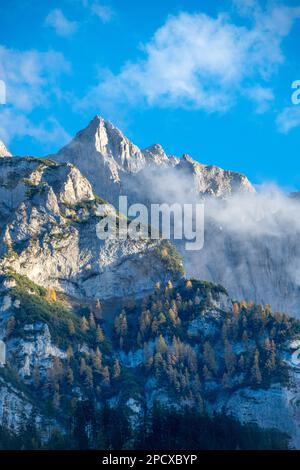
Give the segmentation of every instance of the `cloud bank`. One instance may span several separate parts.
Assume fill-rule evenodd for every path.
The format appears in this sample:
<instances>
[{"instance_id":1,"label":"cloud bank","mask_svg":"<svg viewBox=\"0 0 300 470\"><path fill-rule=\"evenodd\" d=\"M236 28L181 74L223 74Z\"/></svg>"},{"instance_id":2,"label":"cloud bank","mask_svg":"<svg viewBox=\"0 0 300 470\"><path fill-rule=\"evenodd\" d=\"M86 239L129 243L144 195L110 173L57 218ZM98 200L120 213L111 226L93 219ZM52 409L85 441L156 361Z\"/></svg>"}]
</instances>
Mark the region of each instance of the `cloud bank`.
<instances>
[{"instance_id":1,"label":"cloud bank","mask_svg":"<svg viewBox=\"0 0 300 470\"><path fill-rule=\"evenodd\" d=\"M106 102L125 103L135 105L143 103L150 106L191 108L222 112L233 106L238 96L243 96L253 101L258 112L263 112L274 98L273 93L268 84L272 76L285 60L282 48L282 41L289 34L296 19L300 18L300 9L274 4L263 11L258 2L235 2L235 21L227 14L220 14L215 18L202 13L192 14L183 12L176 16L170 16L162 27L156 31L150 41L142 46L143 58L135 62L127 62L116 75L108 71L106 77L91 89L81 104L87 107L91 100L102 105ZM236 20L236 10L241 14L250 15L250 26L240 26L241 22Z\"/></svg>"}]
</instances>

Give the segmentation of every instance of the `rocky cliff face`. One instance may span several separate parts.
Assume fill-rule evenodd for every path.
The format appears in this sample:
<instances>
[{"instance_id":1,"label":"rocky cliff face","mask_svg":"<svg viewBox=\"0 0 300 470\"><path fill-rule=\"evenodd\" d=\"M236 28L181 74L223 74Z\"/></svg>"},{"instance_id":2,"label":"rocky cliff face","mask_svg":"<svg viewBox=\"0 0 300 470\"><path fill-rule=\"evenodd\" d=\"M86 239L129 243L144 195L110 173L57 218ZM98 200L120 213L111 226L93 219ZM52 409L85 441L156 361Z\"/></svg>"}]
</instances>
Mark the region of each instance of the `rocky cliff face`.
<instances>
[{"instance_id":1,"label":"rocky cliff face","mask_svg":"<svg viewBox=\"0 0 300 470\"><path fill-rule=\"evenodd\" d=\"M163 259L158 250L160 244L146 239L137 240L108 238L101 241L97 235L97 226L103 216L98 215L97 208L103 205L103 201L96 197L88 180L71 164L57 164L46 160L14 158L0 161L1 171L0 201L1 219L0 225L1 231L0 253L2 270L12 269L45 286L52 286L75 296L97 298L120 297L127 295L138 295L152 288L155 283L178 273L171 273L167 266L168 258ZM112 206L106 205L108 211L112 211L118 221L118 216Z\"/></svg>"}]
</instances>

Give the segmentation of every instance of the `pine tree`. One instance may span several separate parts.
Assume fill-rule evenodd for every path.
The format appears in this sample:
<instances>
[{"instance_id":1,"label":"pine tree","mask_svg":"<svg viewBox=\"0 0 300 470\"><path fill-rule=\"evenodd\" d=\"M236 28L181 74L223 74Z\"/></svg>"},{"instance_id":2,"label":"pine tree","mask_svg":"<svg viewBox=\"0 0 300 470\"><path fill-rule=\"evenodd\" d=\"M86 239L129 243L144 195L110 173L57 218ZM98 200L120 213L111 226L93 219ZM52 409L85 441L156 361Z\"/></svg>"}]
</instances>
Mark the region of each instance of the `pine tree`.
<instances>
[{"instance_id":1,"label":"pine tree","mask_svg":"<svg viewBox=\"0 0 300 470\"><path fill-rule=\"evenodd\" d=\"M98 324L96 331L96 339L97 343L101 344L102 343L103 343L105 338L101 327Z\"/></svg>"},{"instance_id":2,"label":"pine tree","mask_svg":"<svg viewBox=\"0 0 300 470\"><path fill-rule=\"evenodd\" d=\"M118 336L122 337L126 336L128 327L127 325L127 321L126 314L124 310L123 309L119 316L116 317L114 322L115 330Z\"/></svg>"},{"instance_id":3,"label":"pine tree","mask_svg":"<svg viewBox=\"0 0 300 470\"><path fill-rule=\"evenodd\" d=\"M156 349L157 353L165 354L164 353L168 351L168 347L166 343L166 342L163 337L161 333L160 335L156 342Z\"/></svg>"},{"instance_id":4,"label":"pine tree","mask_svg":"<svg viewBox=\"0 0 300 470\"><path fill-rule=\"evenodd\" d=\"M262 377L260 369L259 360L260 357L258 349L257 351L257 348L254 354L254 358L253 365L251 371L251 378L254 383L258 385L262 382Z\"/></svg>"},{"instance_id":5,"label":"pine tree","mask_svg":"<svg viewBox=\"0 0 300 470\"><path fill-rule=\"evenodd\" d=\"M74 322L70 319L69 318L67 323L68 329L68 331L71 336L73 336L74 335L76 331L75 329Z\"/></svg>"},{"instance_id":6,"label":"pine tree","mask_svg":"<svg viewBox=\"0 0 300 470\"><path fill-rule=\"evenodd\" d=\"M95 330L96 328L96 324L94 315L92 311L90 312L89 321L89 325L90 329Z\"/></svg>"},{"instance_id":7,"label":"pine tree","mask_svg":"<svg viewBox=\"0 0 300 470\"><path fill-rule=\"evenodd\" d=\"M244 371L245 367L245 359L243 354L242 354L239 359L238 364L238 366L239 370Z\"/></svg>"},{"instance_id":8,"label":"pine tree","mask_svg":"<svg viewBox=\"0 0 300 470\"><path fill-rule=\"evenodd\" d=\"M94 367L97 371L100 371L102 368L102 355L98 347L97 346L95 353L93 357L93 361Z\"/></svg>"},{"instance_id":9,"label":"pine tree","mask_svg":"<svg viewBox=\"0 0 300 470\"><path fill-rule=\"evenodd\" d=\"M271 341L267 339L265 342L264 347L266 352L267 358L265 363L265 367L269 376L276 368L276 348L274 340Z\"/></svg>"},{"instance_id":10,"label":"pine tree","mask_svg":"<svg viewBox=\"0 0 300 470\"><path fill-rule=\"evenodd\" d=\"M114 372L113 376L115 379L119 377L121 373L121 371L120 362L116 359L114 363L114 367L113 368Z\"/></svg>"},{"instance_id":11,"label":"pine tree","mask_svg":"<svg viewBox=\"0 0 300 470\"><path fill-rule=\"evenodd\" d=\"M159 327L158 321L155 319L154 319L151 325L151 330L154 335L156 335L158 331Z\"/></svg>"},{"instance_id":12,"label":"pine tree","mask_svg":"<svg viewBox=\"0 0 300 470\"><path fill-rule=\"evenodd\" d=\"M155 376L158 378L160 375L163 364L163 361L162 356L160 352L156 352L156 354L154 356L154 366Z\"/></svg>"},{"instance_id":13,"label":"pine tree","mask_svg":"<svg viewBox=\"0 0 300 470\"><path fill-rule=\"evenodd\" d=\"M215 354L209 342L207 340L204 344L203 352L205 365L206 365L209 370L215 374L217 371L217 365L216 361Z\"/></svg>"},{"instance_id":14,"label":"pine tree","mask_svg":"<svg viewBox=\"0 0 300 470\"><path fill-rule=\"evenodd\" d=\"M211 379L212 375L207 366L205 365L204 364L203 370L203 374L205 379L207 380Z\"/></svg>"},{"instance_id":15,"label":"pine tree","mask_svg":"<svg viewBox=\"0 0 300 470\"><path fill-rule=\"evenodd\" d=\"M148 327L150 326L151 322L151 312L148 310L143 310L140 317L139 321L141 334L144 335Z\"/></svg>"},{"instance_id":16,"label":"pine tree","mask_svg":"<svg viewBox=\"0 0 300 470\"><path fill-rule=\"evenodd\" d=\"M74 381L74 375L72 370L69 366L66 373L66 379L69 386L73 386L72 385Z\"/></svg>"},{"instance_id":17,"label":"pine tree","mask_svg":"<svg viewBox=\"0 0 300 470\"><path fill-rule=\"evenodd\" d=\"M232 376L234 373L236 365L236 358L232 350L232 348L228 340L226 340L225 343L225 350L224 355L226 368L229 375L230 376Z\"/></svg>"},{"instance_id":18,"label":"pine tree","mask_svg":"<svg viewBox=\"0 0 300 470\"><path fill-rule=\"evenodd\" d=\"M87 367L86 362L84 358L81 358L80 363L80 374L81 376L85 374L86 368Z\"/></svg>"},{"instance_id":19,"label":"pine tree","mask_svg":"<svg viewBox=\"0 0 300 470\"><path fill-rule=\"evenodd\" d=\"M222 383L223 387L228 389L229 387L230 389L230 377L228 373L224 373L222 379Z\"/></svg>"},{"instance_id":20,"label":"pine tree","mask_svg":"<svg viewBox=\"0 0 300 470\"><path fill-rule=\"evenodd\" d=\"M126 315L125 312L122 314L121 325L120 323L121 331L121 336L124 337L127 335L128 328Z\"/></svg>"},{"instance_id":21,"label":"pine tree","mask_svg":"<svg viewBox=\"0 0 300 470\"><path fill-rule=\"evenodd\" d=\"M105 366L102 371L103 380L104 384L108 386L110 383L110 375L109 370L107 366Z\"/></svg>"},{"instance_id":22,"label":"pine tree","mask_svg":"<svg viewBox=\"0 0 300 470\"><path fill-rule=\"evenodd\" d=\"M60 408L60 401L61 399L60 394L58 389L57 391L55 391L53 398L52 404L53 404L54 409L56 409L56 410Z\"/></svg>"},{"instance_id":23,"label":"pine tree","mask_svg":"<svg viewBox=\"0 0 300 470\"><path fill-rule=\"evenodd\" d=\"M238 318L236 317L238 317L240 312L239 305L236 301L233 305L233 313L234 317Z\"/></svg>"},{"instance_id":24,"label":"pine tree","mask_svg":"<svg viewBox=\"0 0 300 470\"><path fill-rule=\"evenodd\" d=\"M242 339L243 341L246 345L247 347L248 343L248 334L246 330L243 331Z\"/></svg>"},{"instance_id":25,"label":"pine tree","mask_svg":"<svg viewBox=\"0 0 300 470\"><path fill-rule=\"evenodd\" d=\"M143 341L142 336L140 331L138 331L137 337L137 341L136 339L138 347L142 347Z\"/></svg>"},{"instance_id":26,"label":"pine tree","mask_svg":"<svg viewBox=\"0 0 300 470\"><path fill-rule=\"evenodd\" d=\"M85 316L83 315L81 319L80 326L81 331L84 333L88 331L89 327L88 321L87 320Z\"/></svg>"},{"instance_id":27,"label":"pine tree","mask_svg":"<svg viewBox=\"0 0 300 470\"><path fill-rule=\"evenodd\" d=\"M70 361L74 354L72 346L69 345L66 352L68 362L69 361Z\"/></svg>"},{"instance_id":28,"label":"pine tree","mask_svg":"<svg viewBox=\"0 0 300 470\"><path fill-rule=\"evenodd\" d=\"M98 300L97 298L95 306L95 315L98 320L101 320L102 318L102 305L99 298Z\"/></svg>"},{"instance_id":29,"label":"pine tree","mask_svg":"<svg viewBox=\"0 0 300 470\"><path fill-rule=\"evenodd\" d=\"M165 324L166 322L166 317L163 312L160 312L158 316L158 320L159 324Z\"/></svg>"},{"instance_id":30,"label":"pine tree","mask_svg":"<svg viewBox=\"0 0 300 470\"><path fill-rule=\"evenodd\" d=\"M144 343L144 365L146 369L146 370L150 370L152 366L153 362L153 356L147 343Z\"/></svg>"},{"instance_id":31,"label":"pine tree","mask_svg":"<svg viewBox=\"0 0 300 470\"><path fill-rule=\"evenodd\" d=\"M86 366L85 373L85 378L84 382L87 387L90 388L93 386L93 372L91 367L90 366Z\"/></svg>"},{"instance_id":32,"label":"pine tree","mask_svg":"<svg viewBox=\"0 0 300 470\"><path fill-rule=\"evenodd\" d=\"M61 361L59 357L54 357L52 361L52 366L54 377L58 382L60 382L63 376L63 366Z\"/></svg>"}]
</instances>

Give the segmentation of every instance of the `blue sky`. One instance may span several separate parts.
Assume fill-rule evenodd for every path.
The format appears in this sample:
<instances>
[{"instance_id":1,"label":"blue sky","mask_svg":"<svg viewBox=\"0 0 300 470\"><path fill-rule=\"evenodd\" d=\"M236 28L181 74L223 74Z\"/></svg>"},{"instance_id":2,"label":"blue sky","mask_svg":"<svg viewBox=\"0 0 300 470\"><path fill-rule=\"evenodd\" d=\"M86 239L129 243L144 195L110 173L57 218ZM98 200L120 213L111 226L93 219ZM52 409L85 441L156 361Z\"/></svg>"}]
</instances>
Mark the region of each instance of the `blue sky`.
<instances>
[{"instance_id":1,"label":"blue sky","mask_svg":"<svg viewBox=\"0 0 300 470\"><path fill-rule=\"evenodd\" d=\"M0 105L0 137L15 155L43 155L56 151L76 132L87 124L96 113L114 122L130 138L142 148L160 142L168 154L180 155L188 153L199 161L243 172L255 183L274 182L289 190L300 189L300 107L291 103L291 83L300 78L300 1L210 0L144 0L65 0L55 1L21 0L0 1L0 80L5 80L7 91L6 105Z\"/></svg>"}]
</instances>

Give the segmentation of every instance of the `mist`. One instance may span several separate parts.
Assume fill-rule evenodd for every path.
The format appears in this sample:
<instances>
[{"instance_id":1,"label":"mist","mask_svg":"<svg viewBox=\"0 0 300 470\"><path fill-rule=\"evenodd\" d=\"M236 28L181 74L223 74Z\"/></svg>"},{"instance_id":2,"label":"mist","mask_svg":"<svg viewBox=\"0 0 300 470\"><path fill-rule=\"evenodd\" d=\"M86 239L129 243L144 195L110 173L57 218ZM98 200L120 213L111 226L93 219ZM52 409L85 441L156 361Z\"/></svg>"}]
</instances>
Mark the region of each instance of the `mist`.
<instances>
[{"instance_id":1,"label":"mist","mask_svg":"<svg viewBox=\"0 0 300 470\"><path fill-rule=\"evenodd\" d=\"M183 162L172 168L150 168L136 175L128 188L132 202L155 203L204 203L205 223L204 244L202 250L190 252L186 250L184 240L175 242L184 259L187 276L208 280L223 285L233 299L240 300L244 299L258 303L269 304L276 310L300 316L300 200L287 194L280 188L273 184L265 184L256 188L256 191L246 188L236 192L225 187L217 188L215 170L211 169L214 179L205 179L206 171L197 173ZM217 191L225 193L225 197L216 197ZM144 198L141 202L141 193Z\"/></svg>"}]
</instances>

